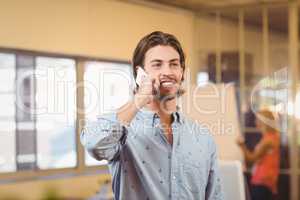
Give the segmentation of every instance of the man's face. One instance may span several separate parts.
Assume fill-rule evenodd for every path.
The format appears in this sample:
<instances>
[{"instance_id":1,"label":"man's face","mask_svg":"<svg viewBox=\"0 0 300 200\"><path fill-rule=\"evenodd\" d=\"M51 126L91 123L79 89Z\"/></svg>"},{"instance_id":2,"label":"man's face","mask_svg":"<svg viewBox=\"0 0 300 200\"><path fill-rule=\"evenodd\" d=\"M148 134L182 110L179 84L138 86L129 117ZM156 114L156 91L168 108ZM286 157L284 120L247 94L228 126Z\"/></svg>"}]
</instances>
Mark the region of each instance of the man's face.
<instances>
[{"instance_id":1,"label":"man's face","mask_svg":"<svg viewBox=\"0 0 300 200\"><path fill-rule=\"evenodd\" d=\"M172 96L176 95L180 86L183 74L183 69L180 63L180 57L178 52L174 48L170 46L166 46L158 45L148 50L145 55L144 66L145 71L149 74L151 78L155 78L156 85L159 85L159 93L161 97L168 96Z\"/></svg>"}]
</instances>

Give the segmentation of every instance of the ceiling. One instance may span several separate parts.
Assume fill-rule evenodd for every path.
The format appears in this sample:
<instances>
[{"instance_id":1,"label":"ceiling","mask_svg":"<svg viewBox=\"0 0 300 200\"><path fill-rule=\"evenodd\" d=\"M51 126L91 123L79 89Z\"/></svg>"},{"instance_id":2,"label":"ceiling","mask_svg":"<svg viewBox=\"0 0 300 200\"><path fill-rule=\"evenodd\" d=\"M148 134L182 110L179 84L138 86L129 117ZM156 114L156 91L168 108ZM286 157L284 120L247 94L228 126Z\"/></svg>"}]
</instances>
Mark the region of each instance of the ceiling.
<instances>
[{"instance_id":1,"label":"ceiling","mask_svg":"<svg viewBox=\"0 0 300 200\"><path fill-rule=\"evenodd\" d=\"M144 0L144 1L160 3L161 4L170 5L187 9L196 11L208 9L217 9L231 7L238 7L252 5L267 4L284 3L289 1L287 0Z\"/></svg>"},{"instance_id":2,"label":"ceiling","mask_svg":"<svg viewBox=\"0 0 300 200\"><path fill-rule=\"evenodd\" d=\"M215 11L220 11L222 19L224 18L238 22L238 8L244 8L245 14L245 21L246 25L253 25L262 28L262 5L266 5L269 7L268 12L269 27L270 31L277 31L285 33L289 32L288 31L288 15L287 4L289 0L121 0L121 1L137 3L153 3L170 6L177 7L193 11L199 14L206 14L211 15L215 14Z\"/></svg>"}]
</instances>

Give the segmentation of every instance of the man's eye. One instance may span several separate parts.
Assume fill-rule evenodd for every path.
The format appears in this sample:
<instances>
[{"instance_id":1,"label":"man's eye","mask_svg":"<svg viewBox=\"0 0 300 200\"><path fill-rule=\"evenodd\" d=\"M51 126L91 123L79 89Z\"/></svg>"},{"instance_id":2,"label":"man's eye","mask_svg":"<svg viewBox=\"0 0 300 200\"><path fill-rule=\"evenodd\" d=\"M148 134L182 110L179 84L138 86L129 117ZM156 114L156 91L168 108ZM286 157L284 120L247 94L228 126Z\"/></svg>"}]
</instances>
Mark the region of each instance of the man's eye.
<instances>
[{"instance_id":1,"label":"man's eye","mask_svg":"<svg viewBox=\"0 0 300 200\"><path fill-rule=\"evenodd\" d=\"M151 65L154 67L160 67L162 65L160 63L156 63L156 64Z\"/></svg>"},{"instance_id":2,"label":"man's eye","mask_svg":"<svg viewBox=\"0 0 300 200\"><path fill-rule=\"evenodd\" d=\"M171 66L178 67L180 65L177 63L171 63Z\"/></svg>"}]
</instances>

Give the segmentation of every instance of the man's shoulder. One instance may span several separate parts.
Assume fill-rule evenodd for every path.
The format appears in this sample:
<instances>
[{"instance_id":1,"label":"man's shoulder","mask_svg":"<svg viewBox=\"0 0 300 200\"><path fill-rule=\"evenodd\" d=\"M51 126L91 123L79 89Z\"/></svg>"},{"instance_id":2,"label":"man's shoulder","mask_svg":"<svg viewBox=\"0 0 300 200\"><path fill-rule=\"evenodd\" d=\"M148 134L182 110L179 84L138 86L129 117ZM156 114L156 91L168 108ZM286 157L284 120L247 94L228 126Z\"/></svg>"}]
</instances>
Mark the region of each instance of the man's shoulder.
<instances>
[{"instance_id":1,"label":"man's shoulder","mask_svg":"<svg viewBox=\"0 0 300 200\"><path fill-rule=\"evenodd\" d=\"M185 126L186 126L188 130L195 134L203 137L207 137L211 139L212 139L212 135L210 130L208 126L200 120L196 120L184 115L184 120Z\"/></svg>"}]
</instances>

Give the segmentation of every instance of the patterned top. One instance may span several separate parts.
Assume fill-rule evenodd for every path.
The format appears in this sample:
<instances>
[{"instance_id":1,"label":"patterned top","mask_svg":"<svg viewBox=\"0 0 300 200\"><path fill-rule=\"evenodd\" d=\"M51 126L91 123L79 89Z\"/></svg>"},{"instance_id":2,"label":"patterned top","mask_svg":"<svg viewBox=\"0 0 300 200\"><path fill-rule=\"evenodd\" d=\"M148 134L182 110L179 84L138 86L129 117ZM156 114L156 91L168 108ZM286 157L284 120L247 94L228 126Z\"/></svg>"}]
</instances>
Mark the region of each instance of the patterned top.
<instances>
[{"instance_id":1,"label":"patterned top","mask_svg":"<svg viewBox=\"0 0 300 200\"><path fill-rule=\"evenodd\" d=\"M81 142L92 156L98 160L106 159L112 176L112 184L115 200L165 200L169 199L176 200L224 200L217 163L216 146L208 130L200 125L185 118L182 113L178 112L172 113L173 120L172 124L173 142L173 146L168 142L166 137L160 124L160 120L157 114L144 108L139 111L128 127L122 126L118 121L115 113L100 116L97 121L88 123L82 131L81 136Z\"/></svg>"}]
</instances>

